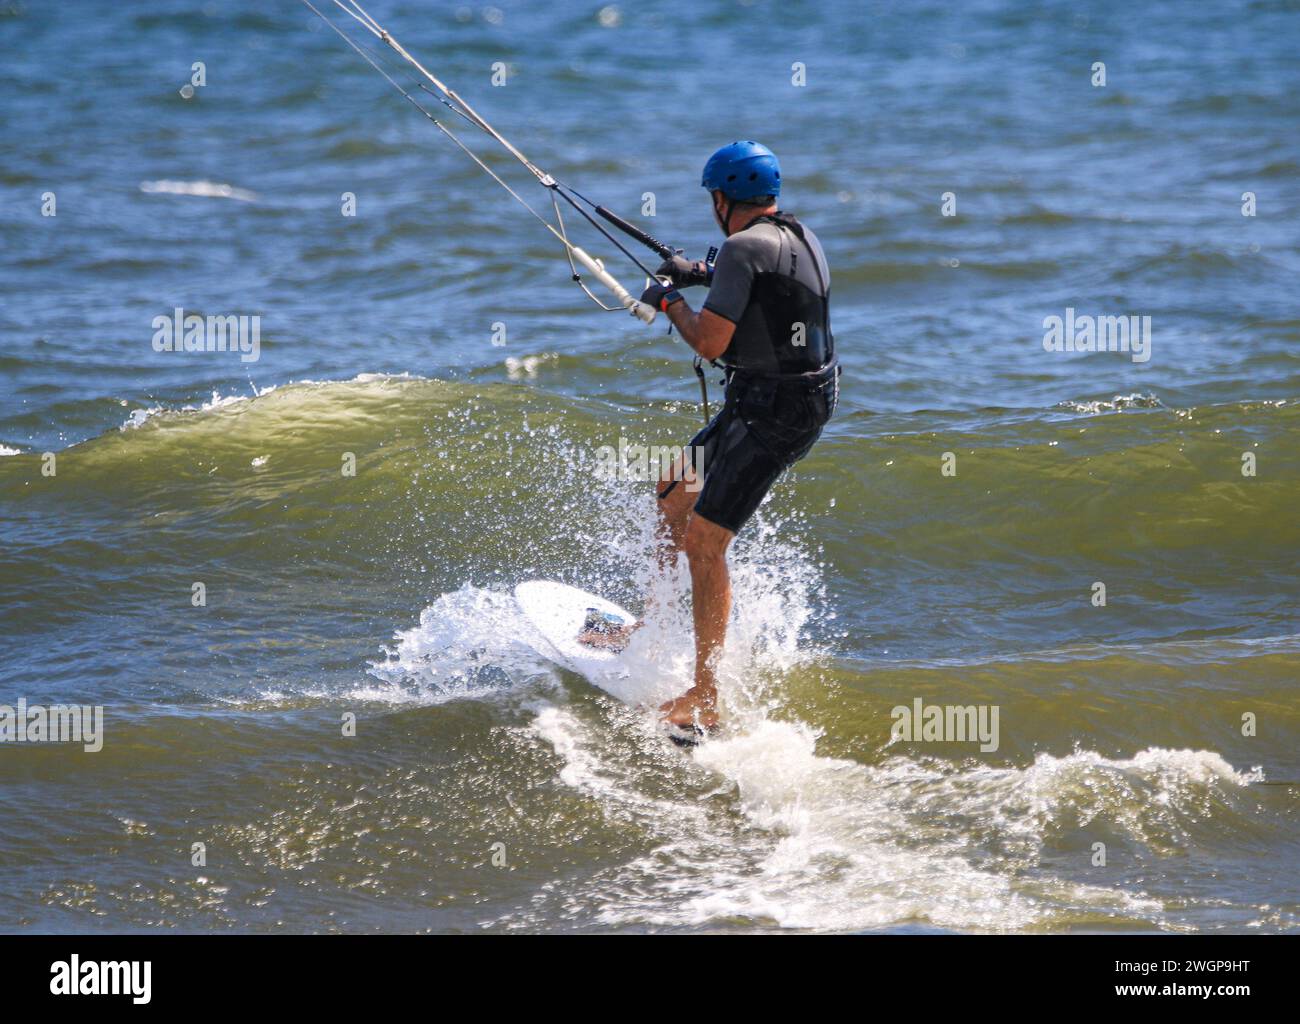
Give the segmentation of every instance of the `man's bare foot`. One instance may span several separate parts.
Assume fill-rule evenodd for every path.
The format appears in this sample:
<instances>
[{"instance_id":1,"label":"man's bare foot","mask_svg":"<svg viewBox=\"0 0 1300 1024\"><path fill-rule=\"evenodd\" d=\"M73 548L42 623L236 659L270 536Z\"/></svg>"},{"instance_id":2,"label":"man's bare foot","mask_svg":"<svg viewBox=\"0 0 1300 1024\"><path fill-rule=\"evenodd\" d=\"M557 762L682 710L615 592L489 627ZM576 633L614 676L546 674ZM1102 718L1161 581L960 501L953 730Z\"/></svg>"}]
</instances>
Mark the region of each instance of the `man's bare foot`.
<instances>
[{"instance_id":1,"label":"man's bare foot","mask_svg":"<svg viewBox=\"0 0 1300 1024\"><path fill-rule=\"evenodd\" d=\"M582 632L577 637L578 642L590 647L620 652L624 649L630 641L632 633L643 625L643 622L624 624L594 609L589 609Z\"/></svg>"},{"instance_id":2,"label":"man's bare foot","mask_svg":"<svg viewBox=\"0 0 1300 1024\"><path fill-rule=\"evenodd\" d=\"M716 708L716 689L709 687L694 686L683 695L660 706L662 720L671 725L688 730L695 727L711 733L718 726L718 716Z\"/></svg>"}]
</instances>

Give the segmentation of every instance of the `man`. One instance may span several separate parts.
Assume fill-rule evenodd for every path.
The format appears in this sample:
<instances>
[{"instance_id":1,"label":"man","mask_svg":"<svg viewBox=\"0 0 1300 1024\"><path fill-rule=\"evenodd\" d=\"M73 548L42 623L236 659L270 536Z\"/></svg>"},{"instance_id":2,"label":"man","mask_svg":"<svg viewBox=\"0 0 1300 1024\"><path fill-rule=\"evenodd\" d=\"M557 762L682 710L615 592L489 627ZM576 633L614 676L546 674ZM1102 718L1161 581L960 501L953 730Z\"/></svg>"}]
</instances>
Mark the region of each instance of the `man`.
<instances>
[{"instance_id":1,"label":"man","mask_svg":"<svg viewBox=\"0 0 1300 1024\"><path fill-rule=\"evenodd\" d=\"M706 163L701 183L710 193L715 217L726 238L713 267L676 257L661 265L658 275L672 282L651 284L640 299L663 311L695 353L725 370L726 390L722 410L692 439L687 455L658 482L658 507L669 560L684 550L691 574L696 657L693 687L660 708L666 721L689 735L702 736L717 725L716 661L722 649L732 605L726 554L734 537L758 506L778 477L812 448L838 399L838 369L829 322L829 273L820 244L811 231L777 209L781 175L776 155L756 142L742 140L719 149ZM697 285L710 286L702 310L696 314L677 289ZM704 480L697 497L679 482L701 466Z\"/></svg>"}]
</instances>

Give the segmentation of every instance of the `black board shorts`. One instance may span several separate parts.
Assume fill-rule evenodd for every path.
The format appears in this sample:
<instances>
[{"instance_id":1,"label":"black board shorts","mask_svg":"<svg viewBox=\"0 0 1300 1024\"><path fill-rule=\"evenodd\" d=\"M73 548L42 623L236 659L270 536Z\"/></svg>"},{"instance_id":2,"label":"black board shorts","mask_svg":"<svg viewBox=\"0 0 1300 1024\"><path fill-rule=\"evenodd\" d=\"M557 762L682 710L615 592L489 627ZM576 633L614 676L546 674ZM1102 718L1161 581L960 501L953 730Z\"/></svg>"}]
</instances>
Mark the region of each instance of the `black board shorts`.
<instances>
[{"instance_id":1,"label":"black board shorts","mask_svg":"<svg viewBox=\"0 0 1300 1024\"><path fill-rule=\"evenodd\" d=\"M729 380L723 407L691 441L688 454L694 473L703 475L703 486L693 512L735 534L749 520L780 475L809 452L833 413L838 397L838 367L831 367L829 372L803 379L753 378L735 374ZM670 482L658 495L664 499L679 482Z\"/></svg>"}]
</instances>

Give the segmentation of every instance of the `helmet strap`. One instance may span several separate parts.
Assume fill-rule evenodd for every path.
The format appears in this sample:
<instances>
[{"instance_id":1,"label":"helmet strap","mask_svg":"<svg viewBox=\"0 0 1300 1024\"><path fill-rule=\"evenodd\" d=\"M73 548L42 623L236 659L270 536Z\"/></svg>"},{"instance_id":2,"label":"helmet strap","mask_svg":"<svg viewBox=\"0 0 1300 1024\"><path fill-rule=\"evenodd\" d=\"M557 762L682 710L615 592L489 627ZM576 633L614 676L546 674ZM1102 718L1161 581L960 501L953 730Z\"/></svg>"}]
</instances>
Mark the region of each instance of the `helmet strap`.
<instances>
[{"instance_id":1,"label":"helmet strap","mask_svg":"<svg viewBox=\"0 0 1300 1024\"><path fill-rule=\"evenodd\" d=\"M722 193L726 203L725 212L721 215L717 214L716 204L714 208L715 216L719 224L725 235L729 237L730 233L730 221L736 205L738 201Z\"/></svg>"}]
</instances>

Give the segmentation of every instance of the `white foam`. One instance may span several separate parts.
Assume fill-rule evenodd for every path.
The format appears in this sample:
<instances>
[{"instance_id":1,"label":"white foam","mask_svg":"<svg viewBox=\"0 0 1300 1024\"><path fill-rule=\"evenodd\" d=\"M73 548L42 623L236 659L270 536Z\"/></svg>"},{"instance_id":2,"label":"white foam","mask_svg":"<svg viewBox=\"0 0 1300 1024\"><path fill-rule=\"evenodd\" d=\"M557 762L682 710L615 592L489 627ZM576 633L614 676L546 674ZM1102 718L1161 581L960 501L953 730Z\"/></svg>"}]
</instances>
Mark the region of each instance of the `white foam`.
<instances>
[{"instance_id":1,"label":"white foam","mask_svg":"<svg viewBox=\"0 0 1300 1024\"><path fill-rule=\"evenodd\" d=\"M162 179L141 182L139 186L140 191L149 194L168 194L210 198L226 198L246 202L253 202L258 198L252 191L223 183L217 183L205 180L186 181Z\"/></svg>"},{"instance_id":2,"label":"white foam","mask_svg":"<svg viewBox=\"0 0 1300 1024\"><path fill-rule=\"evenodd\" d=\"M394 645L384 649L385 659L370 663L369 673L383 685L359 689L352 694L355 698L401 702L441 703L447 700L482 697L538 680L555 682L555 669L516 638L528 626L511 595L465 584L460 590L445 594L421 612L419 625L396 632Z\"/></svg>"},{"instance_id":3,"label":"white foam","mask_svg":"<svg viewBox=\"0 0 1300 1024\"><path fill-rule=\"evenodd\" d=\"M747 732L706 742L690 759L679 758L681 775L702 767L720 779L740 821L734 835L719 834L718 822L701 816L698 798L645 802L634 778L620 778L619 766L605 759L595 740L563 709L547 708L532 726L563 760L558 778L609 806L656 810L646 829L663 833L651 855L634 859L579 898L601 901L599 921L620 926L735 927L737 923L807 930L863 930L912 924L953 930L1016 931L1076 920L1084 914L1179 929L1160 901L1107 884L1102 874L1095 885L1040 872L1045 843L1058 831L1096 818L1157 849L1174 841L1211 801L1255 780L1211 752L1147 749L1128 759L1109 759L1088 751L1057 758L1041 754L1026 768L967 767L896 757L876 766L816 755L817 734L804 723L763 720Z\"/></svg>"},{"instance_id":4,"label":"white foam","mask_svg":"<svg viewBox=\"0 0 1300 1024\"><path fill-rule=\"evenodd\" d=\"M118 428L122 431L137 429L155 417L168 414L205 413L226 408L249 401L251 397L258 397L273 388L262 392L254 391L254 396L236 395L223 396L214 390L211 398L197 406L192 404L170 409L158 406L133 410L126 421Z\"/></svg>"},{"instance_id":5,"label":"white foam","mask_svg":"<svg viewBox=\"0 0 1300 1024\"><path fill-rule=\"evenodd\" d=\"M1127 395L1114 395L1111 400L1065 401L1058 404L1059 409L1091 415L1121 411L1132 408L1163 408L1163 404L1155 394L1134 392Z\"/></svg>"},{"instance_id":6,"label":"white foam","mask_svg":"<svg viewBox=\"0 0 1300 1024\"><path fill-rule=\"evenodd\" d=\"M544 353L520 357L506 357L505 362L505 368L510 379L535 378L543 365L558 361L558 355L554 353Z\"/></svg>"}]
</instances>

